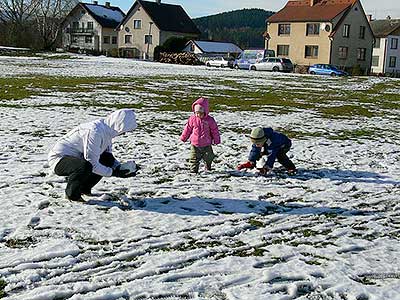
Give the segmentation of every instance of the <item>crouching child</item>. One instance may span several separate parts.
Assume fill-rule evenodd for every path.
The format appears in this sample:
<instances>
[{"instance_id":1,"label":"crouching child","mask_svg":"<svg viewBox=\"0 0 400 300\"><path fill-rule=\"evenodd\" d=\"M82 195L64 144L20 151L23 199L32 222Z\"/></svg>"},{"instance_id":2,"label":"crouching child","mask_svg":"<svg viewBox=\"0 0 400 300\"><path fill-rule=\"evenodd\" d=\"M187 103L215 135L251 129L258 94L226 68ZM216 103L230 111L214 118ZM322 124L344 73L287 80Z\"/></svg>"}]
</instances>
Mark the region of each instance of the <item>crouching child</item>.
<instances>
[{"instance_id":1,"label":"crouching child","mask_svg":"<svg viewBox=\"0 0 400 300\"><path fill-rule=\"evenodd\" d=\"M247 169L252 169L256 166L256 162L263 156L267 156L267 159L264 165L259 170L260 174L265 175L271 172L276 160L284 167L285 167L289 175L294 175L297 171L295 166L292 161L288 158L287 153L290 149L292 145L291 140L285 135L276 131L271 128L264 128L258 127L251 130L250 141L251 139L252 147L247 162L240 164L237 168L238 170Z\"/></svg>"}]
</instances>

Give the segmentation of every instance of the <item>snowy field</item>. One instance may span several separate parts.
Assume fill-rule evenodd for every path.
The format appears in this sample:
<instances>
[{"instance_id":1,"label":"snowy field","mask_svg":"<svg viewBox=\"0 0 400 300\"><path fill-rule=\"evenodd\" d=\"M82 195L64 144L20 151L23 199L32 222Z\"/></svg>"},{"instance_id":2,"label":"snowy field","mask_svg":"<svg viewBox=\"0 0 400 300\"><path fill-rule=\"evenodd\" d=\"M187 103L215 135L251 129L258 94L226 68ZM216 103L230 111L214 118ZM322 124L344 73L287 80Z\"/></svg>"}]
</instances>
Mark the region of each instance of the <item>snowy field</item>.
<instances>
[{"instance_id":1,"label":"snowy field","mask_svg":"<svg viewBox=\"0 0 400 300\"><path fill-rule=\"evenodd\" d=\"M318 300L400 300L400 80L385 78L334 78L170 65L111 58L77 56L72 59L46 57L24 58L0 56L0 298L27 300L79 300L166 299L261 300L307 299ZM95 187L94 196L85 197L86 203L69 202L64 197L65 179L51 174L46 162L48 149L67 131L80 123L100 118L121 107L135 107L139 125L138 130L115 139L114 153L121 161L133 159L144 167L137 177L128 179L105 178ZM260 177L250 171L237 178L228 172L246 160L250 144L247 136L253 126L271 126L292 138L293 148L289 153L300 172L294 178L278 172L271 177ZM222 145L214 147L217 157L213 171L194 176L188 173L189 144L179 143L179 136L190 113L190 103L200 96L210 97L211 114L220 126Z\"/></svg>"}]
</instances>

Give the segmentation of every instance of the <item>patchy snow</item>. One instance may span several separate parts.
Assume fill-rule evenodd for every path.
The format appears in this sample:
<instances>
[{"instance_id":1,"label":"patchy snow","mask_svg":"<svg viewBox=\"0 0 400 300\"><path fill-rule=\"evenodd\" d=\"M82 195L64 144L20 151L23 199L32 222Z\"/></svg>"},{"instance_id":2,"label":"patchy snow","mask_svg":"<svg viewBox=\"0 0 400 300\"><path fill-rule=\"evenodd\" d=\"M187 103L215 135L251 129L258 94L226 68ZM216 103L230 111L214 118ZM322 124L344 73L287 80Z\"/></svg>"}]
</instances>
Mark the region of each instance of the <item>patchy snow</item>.
<instances>
[{"instance_id":1,"label":"patchy snow","mask_svg":"<svg viewBox=\"0 0 400 300\"><path fill-rule=\"evenodd\" d=\"M301 89L320 94L328 90L339 94L347 90L365 90L376 84L390 81L382 78L354 78L344 79L213 69L142 62L130 60L80 56L81 59L55 60L0 57L0 76L4 78L35 75L89 77L127 77L148 79L146 91L137 90L124 100L124 91L93 89L90 95L60 91L11 102L24 107L0 107L0 241L0 276L6 283L5 291L11 299L108 299L333 299L364 300L400 299L400 206L399 202L400 190L398 109L374 117L326 118L312 110L298 108L282 114L275 107L264 105L258 112L221 110L211 113L221 127L222 145L213 148L218 156L214 171L192 176L185 165L190 145L181 143L178 138L189 113L180 111L171 114L155 109L162 102L150 101L163 90L191 91L194 99L212 88L221 93L237 88L221 84L220 78L258 89ZM107 115L113 109L105 107L63 106L64 103L80 103L84 97L94 97L102 103L152 103L154 109L137 108L138 130L115 139L115 155L122 161L134 160L143 167L137 177L128 179L108 178L101 180L85 204L70 202L64 199L65 180L50 173L46 160L48 150L63 133L81 123ZM227 172L247 158L249 144L245 134L238 134L234 129L246 131L256 125L268 125L278 128L296 129L307 134L300 139L293 138L292 159L301 170L298 176L258 177L251 171L238 178ZM330 138L340 131L377 129L382 135L339 140ZM167 82L156 79L164 76L176 78Z\"/></svg>"}]
</instances>

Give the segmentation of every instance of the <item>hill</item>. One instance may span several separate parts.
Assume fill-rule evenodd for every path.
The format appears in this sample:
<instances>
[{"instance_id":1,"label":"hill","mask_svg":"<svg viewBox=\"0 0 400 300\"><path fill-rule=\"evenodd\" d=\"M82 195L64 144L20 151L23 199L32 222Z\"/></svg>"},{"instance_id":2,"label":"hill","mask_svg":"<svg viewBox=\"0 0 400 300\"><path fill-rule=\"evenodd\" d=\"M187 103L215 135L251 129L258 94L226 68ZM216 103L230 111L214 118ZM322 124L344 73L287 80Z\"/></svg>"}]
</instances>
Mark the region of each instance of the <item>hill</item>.
<instances>
[{"instance_id":1,"label":"hill","mask_svg":"<svg viewBox=\"0 0 400 300\"><path fill-rule=\"evenodd\" d=\"M265 30L265 23L267 18L268 18L275 13L261 9L240 9L242 10L237 10L204 17L192 19L202 33L200 38L204 40L209 40L229 42L233 42L244 48L249 48L253 47L262 48L264 47L264 40L262 35Z\"/></svg>"}]
</instances>

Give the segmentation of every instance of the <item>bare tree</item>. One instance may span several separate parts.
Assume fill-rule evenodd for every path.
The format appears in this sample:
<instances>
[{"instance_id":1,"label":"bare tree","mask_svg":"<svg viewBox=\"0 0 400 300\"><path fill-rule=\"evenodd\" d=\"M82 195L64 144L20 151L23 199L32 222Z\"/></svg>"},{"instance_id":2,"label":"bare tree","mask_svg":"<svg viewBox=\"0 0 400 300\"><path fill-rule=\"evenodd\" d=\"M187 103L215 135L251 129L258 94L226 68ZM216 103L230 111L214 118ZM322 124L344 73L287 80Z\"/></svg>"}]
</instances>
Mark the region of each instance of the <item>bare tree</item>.
<instances>
[{"instance_id":1,"label":"bare tree","mask_svg":"<svg viewBox=\"0 0 400 300\"><path fill-rule=\"evenodd\" d=\"M39 0L0 0L0 20L6 22L10 22L16 24L22 24L28 20L32 18L34 12L39 4Z\"/></svg>"},{"instance_id":2,"label":"bare tree","mask_svg":"<svg viewBox=\"0 0 400 300\"><path fill-rule=\"evenodd\" d=\"M41 0L39 4L34 11L35 21L37 32L41 39L43 44L43 49L49 49L54 48L55 45L59 36L63 20L71 10L77 3L77 0Z\"/></svg>"},{"instance_id":3,"label":"bare tree","mask_svg":"<svg viewBox=\"0 0 400 300\"><path fill-rule=\"evenodd\" d=\"M77 4L78 0L0 0L0 21L6 26L8 34L8 45L31 47L45 49L50 49L54 47L57 40L61 25L63 20L73 7Z\"/></svg>"},{"instance_id":4,"label":"bare tree","mask_svg":"<svg viewBox=\"0 0 400 300\"><path fill-rule=\"evenodd\" d=\"M30 38L29 30L30 28L28 24L32 17L37 5L38 0L0 0L0 18L5 28L5 33L4 33L6 41L5 43L12 46L29 46L29 42L26 40Z\"/></svg>"}]
</instances>

